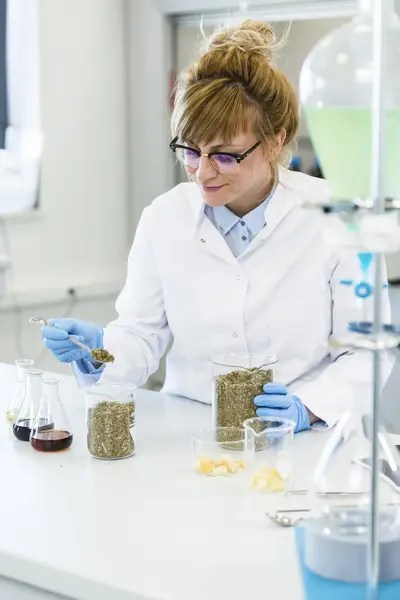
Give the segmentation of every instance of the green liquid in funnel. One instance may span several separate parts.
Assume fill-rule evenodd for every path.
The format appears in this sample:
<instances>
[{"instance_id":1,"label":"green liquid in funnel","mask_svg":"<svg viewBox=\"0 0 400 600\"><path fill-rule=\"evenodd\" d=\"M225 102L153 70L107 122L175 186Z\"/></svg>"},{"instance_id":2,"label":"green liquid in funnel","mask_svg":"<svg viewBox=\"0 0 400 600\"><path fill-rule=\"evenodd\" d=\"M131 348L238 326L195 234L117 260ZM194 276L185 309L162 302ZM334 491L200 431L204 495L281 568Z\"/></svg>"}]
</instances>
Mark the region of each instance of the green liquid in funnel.
<instances>
[{"instance_id":1,"label":"green liquid in funnel","mask_svg":"<svg viewBox=\"0 0 400 600\"><path fill-rule=\"evenodd\" d=\"M332 197L336 199L350 199L355 197L366 198L370 196L371 182L372 130L372 110L367 108L341 108L325 107L323 108L306 108L305 113L310 134L317 156L320 161L324 175L332 187ZM385 197L400 198L400 108L387 111L386 131L385 184Z\"/></svg>"}]
</instances>

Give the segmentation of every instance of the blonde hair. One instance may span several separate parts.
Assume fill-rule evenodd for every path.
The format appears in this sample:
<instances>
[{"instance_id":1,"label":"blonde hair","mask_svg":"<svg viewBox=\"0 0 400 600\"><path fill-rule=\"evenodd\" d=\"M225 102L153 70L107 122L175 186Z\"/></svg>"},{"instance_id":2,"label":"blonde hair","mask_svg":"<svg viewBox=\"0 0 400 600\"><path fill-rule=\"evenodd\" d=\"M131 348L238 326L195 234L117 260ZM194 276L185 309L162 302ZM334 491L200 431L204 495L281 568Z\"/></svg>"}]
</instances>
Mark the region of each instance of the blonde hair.
<instances>
[{"instance_id":1,"label":"blonde hair","mask_svg":"<svg viewBox=\"0 0 400 600\"><path fill-rule=\"evenodd\" d=\"M272 62L273 53L278 46L272 26L263 22L245 19L240 25L224 27L216 31L209 40L207 46L197 59L178 79L175 92L175 101L171 124L172 135L195 144L209 143L218 135L226 143L242 132L253 130L267 150L272 149L278 135L285 129L286 135L282 150L277 158L280 163L287 165L291 155L291 150L298 127L299 111L298 101L292 86L287 78Z\"/></svg>"}]
</instances>

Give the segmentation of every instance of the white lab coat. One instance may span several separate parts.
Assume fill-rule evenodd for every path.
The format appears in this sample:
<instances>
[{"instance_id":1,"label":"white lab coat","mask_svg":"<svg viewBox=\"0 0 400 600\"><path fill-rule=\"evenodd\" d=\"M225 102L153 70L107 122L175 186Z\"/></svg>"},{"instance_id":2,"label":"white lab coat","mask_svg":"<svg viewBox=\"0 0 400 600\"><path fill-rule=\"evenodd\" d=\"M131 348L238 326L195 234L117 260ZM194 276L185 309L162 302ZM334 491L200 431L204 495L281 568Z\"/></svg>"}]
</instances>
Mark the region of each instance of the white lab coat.
<instances>
[{"instance_id":1,"label":"white lab coat","mask_svg":"<svg viewBox=\"0 0 400 600\"><path fill-rule=\"evenodd\" d=\"M115 357L115 363L106 367L102 380L117 377L141 385L157 370L160 359L172 340L172 347L168 354L164 392L181 395L207 403L212 401L211 356L217 353L234 352L242 353L253 352L264 354L268 339L278 357L276 378L288 385L290 391L298 396L310 410L331 426L354 397L367 395L371 379L371 363L369 353L332 353L328 344L329 336L346 332L347 321L361 318L360 307L351 289L339 284L340 279L360 278L356 256L342 259L323 240L324 217L320 212L301 207L303 200L329 196L325 181L280 168L279 183L266 208L266 225L239 258L235 258L222 236L206 216L200 191L195 183L183 183L157 198L143 212L129 257L126 283L116 303L119 317L105 328L104 345ZM386 380L391 368L391 361L385 358L383 372ZM384 312L389 322L388 298L385 290Z\"/></svg>"}]
</instances>

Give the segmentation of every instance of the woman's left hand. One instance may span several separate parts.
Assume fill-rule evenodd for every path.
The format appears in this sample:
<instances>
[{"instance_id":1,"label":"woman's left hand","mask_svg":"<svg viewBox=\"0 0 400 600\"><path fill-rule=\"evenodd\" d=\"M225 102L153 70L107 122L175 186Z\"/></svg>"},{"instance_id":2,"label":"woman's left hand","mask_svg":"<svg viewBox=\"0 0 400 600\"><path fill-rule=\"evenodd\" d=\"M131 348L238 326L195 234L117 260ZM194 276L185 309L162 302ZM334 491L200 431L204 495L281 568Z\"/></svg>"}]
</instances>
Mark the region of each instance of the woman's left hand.
<instances>
[{"instance_id":1,"label":"woman's left hand","mask_svg":"<svg viewBox=\"0 0 400 600\"><path fill-rule=\"evenodd\" d=\"M308 410L297 396L290 394L284 384L272 382L268 383L263 386L264 394L255 397L254 402L257 408L256 413L257 416L278 417L290 419L295 422L295 432L311 428L310 414Z\"/></svg>"}]
</instances>

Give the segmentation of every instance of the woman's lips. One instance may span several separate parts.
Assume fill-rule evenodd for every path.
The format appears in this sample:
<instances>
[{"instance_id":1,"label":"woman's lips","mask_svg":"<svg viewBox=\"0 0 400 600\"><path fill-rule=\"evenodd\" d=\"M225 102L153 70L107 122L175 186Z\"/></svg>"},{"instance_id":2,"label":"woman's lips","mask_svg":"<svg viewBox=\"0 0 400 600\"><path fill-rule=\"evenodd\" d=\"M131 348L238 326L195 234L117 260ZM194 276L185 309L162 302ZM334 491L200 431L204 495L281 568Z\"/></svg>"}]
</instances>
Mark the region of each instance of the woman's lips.
<instances>
[{"instance_id":1,"label":"woman's lips","mask_svg":"<svg viewBox=\"0 0 400 600\"><path fill-rule=\"evenodd\" d=\"M223 187L224 187L223 185L219 186L206 186L202 185L201 187L202 191L207 192L215 192L219 190Z\"/></svg>"}]
</instances>

